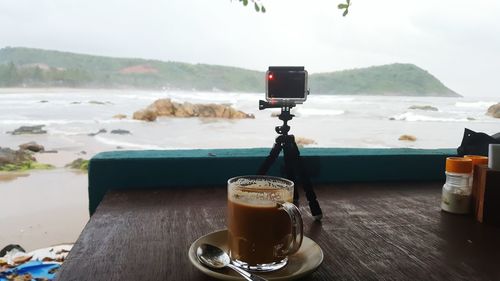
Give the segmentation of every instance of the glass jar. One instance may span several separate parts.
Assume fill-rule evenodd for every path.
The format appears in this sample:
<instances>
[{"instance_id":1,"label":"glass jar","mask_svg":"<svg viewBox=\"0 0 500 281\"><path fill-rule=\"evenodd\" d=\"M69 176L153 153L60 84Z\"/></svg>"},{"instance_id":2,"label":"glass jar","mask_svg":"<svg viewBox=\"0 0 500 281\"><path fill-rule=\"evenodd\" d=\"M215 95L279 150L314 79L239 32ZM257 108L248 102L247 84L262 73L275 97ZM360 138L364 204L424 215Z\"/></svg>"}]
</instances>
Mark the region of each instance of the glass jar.
<instances>
[{"instance_id":1,"label":"glass jar","mask_svg":"<svg viewBox=\"0 0 500 281\"><path fill-rule=\"evenodd\" d=\"M446 181L443 187L441 205L441 209L447 212L458 214L466 214L470 213L471 207L472 177L472 160L467 158L455 157L448 157L446 160Z\"/></svg>"}]
</instances>

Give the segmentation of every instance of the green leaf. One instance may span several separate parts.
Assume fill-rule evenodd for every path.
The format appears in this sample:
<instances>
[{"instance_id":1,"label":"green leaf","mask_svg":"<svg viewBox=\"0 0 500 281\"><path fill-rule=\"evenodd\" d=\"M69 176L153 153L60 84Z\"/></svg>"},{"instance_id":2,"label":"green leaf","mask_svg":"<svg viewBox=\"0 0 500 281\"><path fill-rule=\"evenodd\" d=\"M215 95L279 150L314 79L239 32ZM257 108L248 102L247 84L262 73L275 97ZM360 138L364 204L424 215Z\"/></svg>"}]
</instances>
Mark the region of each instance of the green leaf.
<instances>
[{"instance_id":1,"label":"green leaf","mask_svg":"<svg viewBox=\"0 0 500 281\"><path fill-rule=\"evenodd\" d=\"M256 11L256 12L260 12L260 8L258 4L256 3L254 3L254 7Z\"/></svg>"},{"instance_id":2,"label":"green leaf","mask_svg":"<svg viewBox=\"0 0 500 281\"><path fill-rule=\"evenodd\" d=\"M346 0L347 4L350 5L350 0Z\"/></svg>"},{"instance_id":3,"label":"green leaf","mask_svg":"<svg viewBox=\"0 0 500 281\"><path fill-rule=\"evenodd\" d=\"M348 9L346 9L343 14L344 18L348 13Z\"/></svg>"},{"instance_id":4,"label":"green leaf","mask_svg":"<svg viewBox=\"0 0 500 281\"><path fill-rule=\"evenodd\" d=\"M339 4L338 7L338 9L344 9L348 8L348 5L346 4Z\"/></svg>"},{"instance_id":5,"label":"green leaf","mask_svg":"<svg viewBox=\"0 0 500 281\"><path fill-rule=\"evenodd\" d=\"M264 13L266 12L266 10L264 6L261 6L261 12Z\"/></svg>"},{"instance_id":6,"label":"green leaf","mask_svg":"<svg viewBox=\"0 0 500 281\"><path fill-rule=\"evenodd\" d=\"M243 0L243 5L246 6L248 5L248 0Z\"/></svg>"}]
</instances>

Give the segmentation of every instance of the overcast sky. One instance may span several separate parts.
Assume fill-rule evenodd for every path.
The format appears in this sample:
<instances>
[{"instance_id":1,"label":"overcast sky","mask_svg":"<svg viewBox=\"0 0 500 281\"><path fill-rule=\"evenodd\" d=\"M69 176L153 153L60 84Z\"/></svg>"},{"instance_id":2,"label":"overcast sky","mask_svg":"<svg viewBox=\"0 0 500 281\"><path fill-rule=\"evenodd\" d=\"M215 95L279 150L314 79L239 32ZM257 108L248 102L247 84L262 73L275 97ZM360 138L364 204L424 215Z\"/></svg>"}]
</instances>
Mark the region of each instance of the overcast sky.
<instances>
[{"instance_id":1,"label":"overcast sky","mask_svg":"<svg viewBox=\"0 0 500 281\"><path fill-rule=\"evenodd\" d=\"M415 64L431 73L452 89L465 96L500 96L500 0L353 0L349 15L344 18L336 7L340 0L263 0L267 13L256 13L253 8L242 6L238 0L112 0L0 0L0 46L22 46L121 57L135 57L195 63L204 63L234 66L265 71L269 65L304 65L311 72L323 72L399 62Z\"/></svg>"}]
</instances>

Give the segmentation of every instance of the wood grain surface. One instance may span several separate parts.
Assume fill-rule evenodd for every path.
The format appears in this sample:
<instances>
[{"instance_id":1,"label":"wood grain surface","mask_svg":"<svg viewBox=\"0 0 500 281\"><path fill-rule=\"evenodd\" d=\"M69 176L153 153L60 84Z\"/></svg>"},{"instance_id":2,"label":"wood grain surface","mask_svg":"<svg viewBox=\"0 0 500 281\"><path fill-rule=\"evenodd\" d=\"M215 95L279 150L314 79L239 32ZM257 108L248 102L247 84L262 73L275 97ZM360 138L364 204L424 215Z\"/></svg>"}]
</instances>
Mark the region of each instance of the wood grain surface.
<instances>
[{"instance_id":1,"label":"wood grain surface","mask_svg":"<svg viewBox=\"0 0 500 281\"><path fill-rule=\"evenodd\" d=\"M317 242L323 250L325 255L323 263L318 270L302 280L500 280L500 228L475 222L473 217L450 214L440 211L441 182L425 183L351 183L315 187L324 215L322 223L314 222L304 201L301 207L305 225L305 235ZM83 231L57 276L59 280L214 280L199 272L188 260L188 249L191 243L201 236L225 227L226 187L204 187L197 188L114 191L108 193Z\"/></svg>"}]
</instances>

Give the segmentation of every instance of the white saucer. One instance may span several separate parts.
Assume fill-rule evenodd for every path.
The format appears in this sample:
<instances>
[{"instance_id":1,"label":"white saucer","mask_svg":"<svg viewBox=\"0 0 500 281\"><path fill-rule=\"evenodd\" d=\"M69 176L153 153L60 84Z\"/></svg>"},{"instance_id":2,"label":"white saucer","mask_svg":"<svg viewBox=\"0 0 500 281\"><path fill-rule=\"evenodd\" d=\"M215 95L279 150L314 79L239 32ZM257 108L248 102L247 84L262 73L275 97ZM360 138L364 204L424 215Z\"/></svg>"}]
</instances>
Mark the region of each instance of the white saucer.
<instances>
[{"instance_id":1,"label":"white saucer","mask_svg":"<svg viewBox=\"0 0 500 281\"><path fill-rule=\"evenodd\" d=\"M323 258L323 253L320 247L314 241L309 238L304 236L301 248L299 250L296 254L289 256L288 264L283 268L274 272L260 273L257 274L269 280L293 280L303 277L317 269L322 262ZM200 264L196 256L196 250L199 245L206 243L214 245L219 247L227 252L228 248L227 243L227 230L224 229L202 236L191 244L188 254L191 262L197 269L210 276L222 280L243 280L237 273L230 269L225 269L217 271L214 271Z\"/></svg>"}]
</instances>

